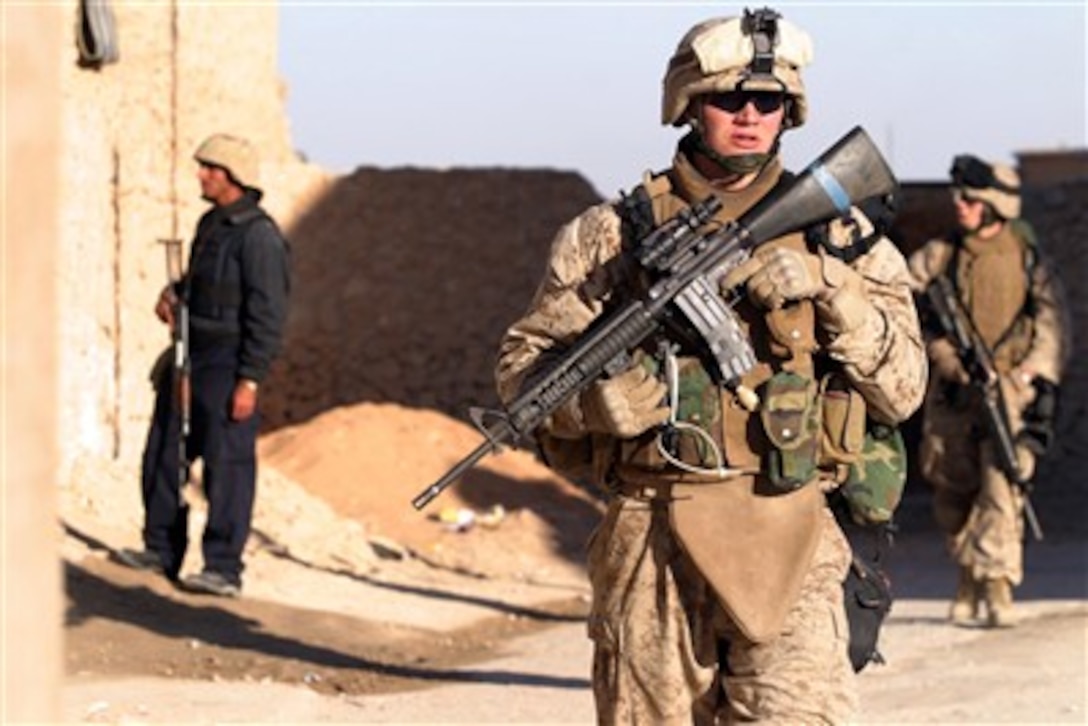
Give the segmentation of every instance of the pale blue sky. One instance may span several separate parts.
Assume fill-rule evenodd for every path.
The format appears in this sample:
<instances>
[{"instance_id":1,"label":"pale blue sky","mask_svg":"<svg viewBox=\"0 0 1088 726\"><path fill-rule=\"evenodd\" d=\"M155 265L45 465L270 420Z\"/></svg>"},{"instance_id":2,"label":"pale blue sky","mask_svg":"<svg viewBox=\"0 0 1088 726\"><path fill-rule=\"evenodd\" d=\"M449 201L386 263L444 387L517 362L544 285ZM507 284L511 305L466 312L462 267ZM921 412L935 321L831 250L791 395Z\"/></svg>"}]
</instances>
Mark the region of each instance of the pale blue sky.
<instances>
[{"instance_id":1,"label":"pale blue sky","mask_svg":"<svg viewBox=\"0 0 1088 726\"><path fill-rule=\"evenodd\" d=\"M644 169L667 166L680 131L659 124L661 78L667 61L681 35L695 22L716 15L732 15L764 3L406 2L377 3L280 0L280 64L289 92L287 104L295 147L313 161L340 173L362 166L555 168L580 172L606 197L637 183ZM804 73L811 107L808 124L785 135L782 148L787 164L800 169L854 125L863 125L904 181L944 180L953 155L966 152L1012 164L1015 151L1084 147L1086 140L1086 2L875 3L809 2L768 3L813 36L816 60Z\"/></svg>"}]
</instances>

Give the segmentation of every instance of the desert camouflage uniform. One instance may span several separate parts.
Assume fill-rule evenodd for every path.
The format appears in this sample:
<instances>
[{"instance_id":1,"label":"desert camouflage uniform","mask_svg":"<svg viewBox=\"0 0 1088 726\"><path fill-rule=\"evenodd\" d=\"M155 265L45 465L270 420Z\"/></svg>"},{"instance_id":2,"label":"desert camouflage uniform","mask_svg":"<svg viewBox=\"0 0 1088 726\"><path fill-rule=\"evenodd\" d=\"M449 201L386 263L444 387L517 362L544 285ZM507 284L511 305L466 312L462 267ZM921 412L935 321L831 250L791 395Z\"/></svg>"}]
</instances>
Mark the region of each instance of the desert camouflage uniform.
<instances>
[{"instance_id":1,"label":"desert camouflage uniform","mask_svg":"<svg viewBox=\"0 0 1088 726\"><path fill-rule=\"evenodd\" d=\"M654 431L623 442L586 432L577 398L557 411L541 433L541 443L552 464L569 472L581 463L610 495L606 516L592 538L587 563L594 594L588 632L595 643L594 687L599 723L680 724L758 720L780 723L847 722L856 707L854 676L849 661L842 584L850 559L850 548L814 482L788 495L758 496L765 482L760 470L768 442L754 431L759 415L746 412L729 390L714 384L704 372L705 389L690 395L697 413L691 417L717 439L729 464L744 474L728 479L683 473L653 455ZM786 361L815 359L842 372L864 397L871 417L893 424L910 415L921 402L928 370L904 259L889 241L883 239L851 265L862 276L870 306L865 323L848 334L834 335L815 317L808 318L810 330L769 331L768 314L742 299L735 308L753 340L760 363L742 382L755 389ZM547 271L527 313L509 329L502 343L496 376L501 397L509 402L538 367L563 351L603 312L621 278L621 221L611 203L588 209L561 230L554 242ZM738 192L715 191L679 151L669 173L673 190L654 211L668 217L683 205L715 193L724 204L718 222L736 218L772 188L782 171L775 158L748 189ZM724 564L730 577L709 576L705 556L696 565L696 550ZM789 521L802 521L808 541L790 531ZM807 342L808 350L790 349L791 333ZM681 357L681 369L702 368L695 357ZM797 503L779 519L775 502ZM798 234L769 244L805 244ZM784 561L775 554L780 539L790 556ZM690 525L681 526L681 510Z\"/></svg>"},{"instance_id":2,"label":"desert camouflage uniform","mask_svg":"<svg viewBox=\"0 0 1088 726\"><path fill-rule=\"evenodd\" d=\"M1037 254L1016 230L1020 222L1007 223L996 237L985 240L967 234L954 255L955 243L942 239L931 240L911 256L909 263L915 289L920 292L940 273L949 274L983 342L992 350L1005 399L1012 436L1023 428L1022 414L1034 397L1034 389L1011 373L1017 368L1028 369L1054 383L1060 382L1064 327L1060 291L1047 266L1040 260L1034 263L1029 281L1025 254ZM1019 489L1011 484L997 465L993 445L981 435L981 411L969 399L963 386L934 374L924 404L923 440L919 459L923 475L934 488L934 512L937 523L948 536L951 556L976 582L1005 579L1015 586L1022 582L1023 500ZM1034 470L1036 458L1026 446L1017 446L1018 459L1028 479ZM933 356L949 354L939 348L951 343L937 337L928 343ZM955 270L948 270L955 258Z\"/></svg>"}]
</instances>

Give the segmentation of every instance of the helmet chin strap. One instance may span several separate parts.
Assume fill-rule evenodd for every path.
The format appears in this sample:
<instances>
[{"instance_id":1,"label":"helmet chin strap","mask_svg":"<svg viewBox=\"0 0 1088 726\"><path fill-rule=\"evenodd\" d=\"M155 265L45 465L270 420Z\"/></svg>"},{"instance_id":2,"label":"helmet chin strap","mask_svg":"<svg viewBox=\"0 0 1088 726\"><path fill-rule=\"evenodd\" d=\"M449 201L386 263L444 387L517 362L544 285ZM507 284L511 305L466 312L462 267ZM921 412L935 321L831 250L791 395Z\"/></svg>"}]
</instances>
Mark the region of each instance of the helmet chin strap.
<instances>
[{"instance_id":1,"label":"helmet chin strap","mask_svg":"<svg viewBox=\"0 0 1088 726\"><path fill-rule=\"evenodd\" d=\"M979 223L973 228L968 228L964 225L960 225L965 233L970 235L975 234L984 229L999 221L1006 221L998 215L991 205L987 203L983 203L982 215Z\"/></svg>"},{"instance_id":2,"label":"helmet chin strap","mask_svg":"<svg viewBox=\"0 0 1088 726\"><path fill-rule=\"evenodd\" d=\"M761 171L768 162L777 154L779 141L777 137L769 152L732 155L723 155L711 147L706 141L703 135L700 124L693 120L691 130L681 141L681 149L686 152L694 152L709 159L731 176L744 176Z\"/></svg>"}]
</instances>

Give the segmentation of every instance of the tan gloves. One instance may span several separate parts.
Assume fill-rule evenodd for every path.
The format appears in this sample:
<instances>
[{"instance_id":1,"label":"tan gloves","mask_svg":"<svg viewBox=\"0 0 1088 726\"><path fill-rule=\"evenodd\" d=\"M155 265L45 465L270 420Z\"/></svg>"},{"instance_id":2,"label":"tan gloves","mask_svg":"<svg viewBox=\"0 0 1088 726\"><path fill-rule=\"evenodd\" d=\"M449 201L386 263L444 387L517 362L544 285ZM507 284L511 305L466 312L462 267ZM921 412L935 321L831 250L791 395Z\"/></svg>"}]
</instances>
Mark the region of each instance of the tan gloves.
<instances>
[{"instance_id":1,"label":"tan gloves","mask_svg":"<svg viewBox=\"0 0 1088 726\"><path fill-rule=\"evenodd\" d=\"M664 403L667 386L649 373L644 367L638 365L613 378L598 380L581 397L586 429L598 433L604 433L623 438L633 438L653 427L663 424L669 418L670 410Z\"/></svg>"},{"instance_id":2,"label":"tan gloves","mask_svg":"<svg viewBox=\"0 0 1088 726\"><path fill-rule=\"evenodd\" d=\"M835 334L847 333L861 326L872 309L865 295L860 275L836 257L818 255L782 247L758 250L750 259L733 269L723 278L721 286L724 292L745 283L749 297L757 304L770 309L780 308L786 301L814 298L828 329Z\"/></svg>"},{"instance_id":3,"label":"tan gloves","mask_svg":"<svg viewBox=\"0 0 1088 726\"><path fill-rule=\"evenodd\" d=\"M821 261L817 256L779 247L771 249L758 251L749 259L729 272L722 281L722 289L731 289L745 283L749 297L758 304L770 309L780 308L786 301L815 297L824 291Z\"/></svg>"}]
</instances>

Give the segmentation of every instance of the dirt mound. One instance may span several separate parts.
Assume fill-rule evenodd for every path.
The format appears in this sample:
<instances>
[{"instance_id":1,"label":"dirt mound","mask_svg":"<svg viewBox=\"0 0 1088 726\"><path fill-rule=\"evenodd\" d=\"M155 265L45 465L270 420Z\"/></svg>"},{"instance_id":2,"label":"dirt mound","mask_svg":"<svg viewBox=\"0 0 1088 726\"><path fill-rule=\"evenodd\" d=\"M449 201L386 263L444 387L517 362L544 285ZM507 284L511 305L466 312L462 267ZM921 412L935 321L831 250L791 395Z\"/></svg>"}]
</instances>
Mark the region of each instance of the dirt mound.
<instances>
[{"instance_id":1,"label":"dirt mound","mask_svg":"<svg viewBox=\"0 0 1088 726\"><path fill-rule=\"evenodd\" d=\"M330 505L339 515L359 523L374 544L389 543L436 565L490 576L529 579L567 578L580 569L584 544L599 515L600 505L593 497L543 466L527 451L508 450L487 457L421 512L410 505L413 498L484 441L479 431L434 411L409 409L393 404L361 404L334 409L299 426L288 427L262 437L260 447L262 461Z\"/></svg>"},{"instance_id":2,"label":"dirt mound","mask_svg":"<svg viewBox=\"0 0 1088 726\"><path fill-rule=\"evenodd\" d=\"M487 457L422 511L413 508L411 500L483 441L479 432L438 412L405 408L394 404L361 404L332 410L305 423L262 436L258 444L260 465L257 502L246 560L257 569L264 555L285 556L331 570L343 569L360 574L397 567L397 560L415 559L445 569L487 577L532 582L583 582L584 544L600 516L601 505L593 496L546 468L528 452L510 449ZM142 519L138 473L134 466L86 458L79 461L70 484L62 489L61 517L70 535L65 553L76 560L87 550L81 542L92 537L111 547L138 546ZM193 471L198 482L186 496L191 501L189 569L199 567L199 543L207 511L199 490L200 462Z\"/></svg>"}]
</instances>

